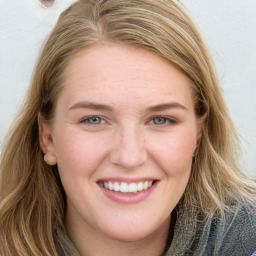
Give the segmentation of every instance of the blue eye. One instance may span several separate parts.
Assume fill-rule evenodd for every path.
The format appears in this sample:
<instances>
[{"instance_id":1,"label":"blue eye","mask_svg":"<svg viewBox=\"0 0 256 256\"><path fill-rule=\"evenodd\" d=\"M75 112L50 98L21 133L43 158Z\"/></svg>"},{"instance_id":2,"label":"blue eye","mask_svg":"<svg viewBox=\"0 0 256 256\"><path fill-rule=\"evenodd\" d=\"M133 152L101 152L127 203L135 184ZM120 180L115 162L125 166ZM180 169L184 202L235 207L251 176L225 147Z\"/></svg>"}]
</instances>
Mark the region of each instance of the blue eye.
<instances>
[{"instance_id":1,"label":"blue eye","mask_svg":"<svg viewBox=\"0 0 256 256\"><path fill-rule=\"evenodd\" d=\"M166 123L167 121L167 119L163 117L155 117L152 119L153 123L153 124L158 125L162 125Z\"/></svg>"},{"instance_id":2,"label":"blue eye","mask_svg":"<svg viewBox=\"0 0 256 256\"><path fill-rule=\"evenodd\" d=\"M170 123L174 123L172 124L176 123L176 121L172 119L160 116L156 117L152 118L153 119L149 122L155 125L164 125Z\"/></svg>"},{"instance_id":3,"label":"blue eye","mask_svg":"<svg viewBox=\"0 0 256 256\"><path fill-rule=\"evenodd\" d=\"M104 121L101 117L94 116L87 118L81 121L84 122L85 122L92 125L98 125L103 123Z\"/></svg>"}]
</instances>

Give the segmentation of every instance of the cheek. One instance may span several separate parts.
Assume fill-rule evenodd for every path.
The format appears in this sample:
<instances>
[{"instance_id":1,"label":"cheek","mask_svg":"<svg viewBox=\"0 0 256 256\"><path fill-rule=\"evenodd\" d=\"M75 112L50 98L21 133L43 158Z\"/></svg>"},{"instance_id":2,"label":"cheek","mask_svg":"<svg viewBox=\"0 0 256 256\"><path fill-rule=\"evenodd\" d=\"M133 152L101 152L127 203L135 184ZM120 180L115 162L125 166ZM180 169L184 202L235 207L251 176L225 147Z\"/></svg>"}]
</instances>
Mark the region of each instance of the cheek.
<instances>
[{"instance_id":1,"label":"cheek","mask_svg":"<svg viewBox=\"0 0 256 256\"><path fill-rule=\"evenodd\" d=\"M97 167L103 160L106 154L106 146L104 140L101 140L100 136L88 135L81 131L76 131L68 130L56 138L55 145L55 149L57 158L57 162L60 173L61 172L83 175L87 175L94 172Z\"/></svg>"},{"instance_id":2,"label":"cheek","mask_svg":"<svg viewBox=\"0 0 256 256\"><path fill-rule=\"evenodd\" d=\"M179 132L156 138L155 142L158 142L152 144L151 149L151 155L154 159L161 167L167 174L173 175L177 175L182 174L185 172L190 171L192 160L193 153L196 146L196 134L192 131L187 131L185 132Z\"/></svg>"}]
</instances>

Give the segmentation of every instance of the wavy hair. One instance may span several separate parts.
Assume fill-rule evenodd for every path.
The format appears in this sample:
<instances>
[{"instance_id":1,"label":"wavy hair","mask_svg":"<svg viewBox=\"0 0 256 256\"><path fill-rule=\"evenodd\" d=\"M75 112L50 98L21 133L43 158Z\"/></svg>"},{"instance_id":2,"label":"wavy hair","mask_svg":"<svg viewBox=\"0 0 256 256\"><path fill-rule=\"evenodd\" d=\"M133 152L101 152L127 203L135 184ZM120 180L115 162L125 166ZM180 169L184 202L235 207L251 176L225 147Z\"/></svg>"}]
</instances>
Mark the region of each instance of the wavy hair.
<instances>
[{"instance_id":1,"label":"wavy hair","mask_svg":"<svg viewBox=\"0 0 256 256\"><path fill-rule=\"evenodd\" d=\"M194 209L198 208L210 217L217 213L223 213L234 200L249 200L255 192L254 184L247 179L239 169L237 161L238 137L225 104L209 52L195 23L179 1L169 0L79 0L61 14L38 59L33 76L25 101L10 130L3 146L0 165L0 254L7 256L19 255L58 256L54 239L54 232L64 231L63 223L65 212L65 194L62 187L56 166L48 166L43 159L43 153L40 147L39 140L38 117L39 113L46 119L50 121L54 116L55 106L63 84L63 71L75 55L85 48L97 43L106 41L126 45L132 45L150 50L168 61L183 73L190 82L197 115L204 120L203 135L191 171L191 176L184 195L183 204Z\"/></svg>"}]
</instances>

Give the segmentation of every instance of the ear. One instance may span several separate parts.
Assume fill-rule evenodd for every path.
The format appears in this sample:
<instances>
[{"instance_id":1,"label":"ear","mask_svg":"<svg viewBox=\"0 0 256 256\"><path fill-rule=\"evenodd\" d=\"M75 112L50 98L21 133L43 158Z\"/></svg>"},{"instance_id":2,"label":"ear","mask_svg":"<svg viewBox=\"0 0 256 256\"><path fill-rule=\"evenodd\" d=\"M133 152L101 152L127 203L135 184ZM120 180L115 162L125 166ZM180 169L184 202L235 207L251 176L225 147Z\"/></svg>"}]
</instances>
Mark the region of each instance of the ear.
<instances>
[{"instance_id":1,"label":"ear","mask_svg":"<svg viewBox=\"0 0 256 256\"><path fill-rule=\"evenodd\" d=\"M40 113L39 112L38 118L39 136L40 146L45 155L44 154L44 159L47 164L51 165L55 165L57 162L54 146L52 135L52 125L49 121L44 119Z\"/></svg>"},{"instance_id":2,"label":"ear","mask_svg":"<svg viewBox=\"0 0 256 256\"><path fill-rule=\"evenodd\" d=\"M203 118L198 118L197 121L197 139L196 137L197 143L197 148L199 145L201 140L203 129L205 123L205 119Z\"/></svg>"}]
</instances>

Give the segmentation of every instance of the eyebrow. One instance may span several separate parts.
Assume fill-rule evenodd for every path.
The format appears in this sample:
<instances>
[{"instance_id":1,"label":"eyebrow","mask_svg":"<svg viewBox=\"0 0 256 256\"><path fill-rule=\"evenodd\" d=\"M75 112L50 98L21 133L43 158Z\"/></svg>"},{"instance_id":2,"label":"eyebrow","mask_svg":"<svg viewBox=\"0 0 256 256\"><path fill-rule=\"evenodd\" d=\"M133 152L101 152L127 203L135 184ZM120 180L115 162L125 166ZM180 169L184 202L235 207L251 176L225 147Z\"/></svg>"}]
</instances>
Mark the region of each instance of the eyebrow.
<instances>
[{"instance_id":1,"label":"eyebrow","mask_svg":"<svg viewBox=\"0 0 256 256\"><path fill-rule=\"evenodd\" d=\"M84 102L79 102L75 104L68 109L68 111L75 109L83 108L86 109L91 109L105 111L113 112L114 111L112 107L108 105L91 102L83 101ZM171 102L169 103L160 104L153 106L149 107L147 110L147 112L157 112L175 108L180 109L186 111L188 110L185 106L177 102Z\"/></svg>"},{"instance_id":2,"label":"eyebrow","mask_svg":"<svg viewBox=\"0 0 256 256\"><path fill-rule=\"evenodd\" d=\"M185 111L189 110L185 106L177 102L173 102L169 103L161 104L149 107L148 110L149 111L155 112L162 111L175 108L180 109Z\"/></svg>"},{"instance_id":3,"label":"eyebrow","mask_svg":"<svg viewBox=\"0 0 256 256\"><path fill-rule=\"evenodd\" d=\"M83 108L88 109L100 110L109 111L113 111L113 108L111 106L107 105L101 104L90 102L85 101L83 102L79 102L75 104L68 109L68 111L75 109Z\"/></svg>"}]
</instances>

